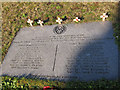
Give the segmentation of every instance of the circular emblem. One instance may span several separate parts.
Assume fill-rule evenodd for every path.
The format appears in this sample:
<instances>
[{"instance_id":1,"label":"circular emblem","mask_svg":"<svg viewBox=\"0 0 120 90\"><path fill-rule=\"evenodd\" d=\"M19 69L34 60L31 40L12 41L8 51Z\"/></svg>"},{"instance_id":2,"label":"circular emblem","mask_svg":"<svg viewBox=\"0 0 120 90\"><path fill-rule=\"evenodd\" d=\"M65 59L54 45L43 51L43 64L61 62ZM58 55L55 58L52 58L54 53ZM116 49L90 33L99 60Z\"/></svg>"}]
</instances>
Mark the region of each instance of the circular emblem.
<instances>
[{"instance_id":1,"label":"circular emblem","mask_svg":"<svg viewBox=\"0 0 120 90\"><path fill-rule=\"evenodd\" d=\"M56 26L53 30L53 32L57 34L61 34L65 32L66 31L66 27L63 25L59 26Z\"/></svg>"}]
</instances>

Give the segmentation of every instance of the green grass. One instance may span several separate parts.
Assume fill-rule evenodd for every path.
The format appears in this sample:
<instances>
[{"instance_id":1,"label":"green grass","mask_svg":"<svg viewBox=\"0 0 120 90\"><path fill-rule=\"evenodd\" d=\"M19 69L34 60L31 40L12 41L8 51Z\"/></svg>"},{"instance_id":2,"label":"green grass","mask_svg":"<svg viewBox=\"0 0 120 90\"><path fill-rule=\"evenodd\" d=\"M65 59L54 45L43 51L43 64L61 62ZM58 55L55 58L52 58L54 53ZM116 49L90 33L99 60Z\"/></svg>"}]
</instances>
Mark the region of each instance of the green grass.
<instances>
[{"instance_id":1,"label":"green grass","mask_svg":"<svg viewBox=\"0 0 120 90\"><path fill-rule=\"evenodd\" d=\"M68 18L67 20L63 22L63 24L74 23L73 20L76 16L80 17L84 17L84 19L80 22L78 23L92 22L97 21L101 21L100 16L101 14L105 12L110 14L109 18L105 19L108 21L110 21L113 23L114 31L114 37L119 36L119 38L116 38L116 45L117 43L120 49L120 26L119 19L118 15L120 16L120 14L118 14L119 7L117 2L115 3L111 2L103 3L104 2L98 3L85 3L87 2L81 3L77 3L59 2L61 3L55 2L49 2L45 3L41 2L42 3L34 2L27 2L23 3L17 2L16 3L6 2L7 3L2 3L2 20L3 18L2 27L2 62L10 46L12 41L19 30L23 27L29 27L29 24L25 23L27 22L27 18L29 18L33 20L40 18L43 20L45 20L49 17L50 18L49 22L45 23L45 25L48 25L57 24L55 21L57 16L60 16L58 17L62 18L66 16ZM106 87L111 88L116 87L120 88L120 83L119 85L118 81L113 81L103 80L95 82L79 82L81 81L69 82L52 81L46 80L37 80L22 78L9 77L5 76L7 77L2 77L2 83L4 83L3 88L20 88L24 87L28 88L33 88L37 87L42 88L47 85L51 86L52 87L53 85L60 88L93 88ZM38 24L34 23L35 26Z\"/></svg>"},{"instance_id":2,"label":"green grass","mask_svg":"<svg viewBox=\"0 0 120 90\"><path fill-rule=\"evenodd\" d=\"M99 88L97 89L103 88L101 89L109 88L113 89L111 88L120 88L120 82L116 80L107 80L103 79L95 81L84 82L76 81L66 81L68 82L60 81L45 80L35 79L28 79L24 77L19 78L15 77L3 76L2 79L2 84L1 82L0 86L2 85L3 90L14 89L21 89L19 88L26 90L35 88L40 89L41 89L45 86L50 86L52 89L52 87L56 87L60 89L61 89L65 88L69 90L71 88L77 88L75 89L80 88L88 88L92 89Z\"/></svg>"}]
</instances>

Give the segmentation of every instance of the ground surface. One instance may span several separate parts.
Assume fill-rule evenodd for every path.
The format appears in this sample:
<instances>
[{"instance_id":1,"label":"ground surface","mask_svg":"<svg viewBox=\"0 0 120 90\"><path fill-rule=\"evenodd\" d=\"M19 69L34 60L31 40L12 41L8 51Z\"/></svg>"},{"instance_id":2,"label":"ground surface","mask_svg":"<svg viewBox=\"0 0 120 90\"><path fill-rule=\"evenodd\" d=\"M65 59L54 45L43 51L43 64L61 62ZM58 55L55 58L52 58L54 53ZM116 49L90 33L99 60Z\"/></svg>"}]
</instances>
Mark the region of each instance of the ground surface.
<instances>
[{"instance_id":1,"label":"ground surface","mask_svg":"<svg viewBox=\"0 0 120 90\"><path fill-rule=\"evenodd\" d=\"M97 21L101 21L100 15L105 12L108 13L109 17L109 18L105 19L113 22L113 24L115 32L114 36L117 37L116 36L120 35L120 27L119 20L120 20L118 16L120 16L120 8L120 4L116 2L116 3L111 2L107 3L84 3L66 3L68 2L54 3L51 2L47 3L36 3L30 2L22 3L16 2L18 3L13 3L9 2L11 3L2 3L2 21L3 19L2 26L2 62L10 46L12 41L19 30L20 28L28 26L29 28L29 24L26 23L28 18L32 19L33 20L40 18L43 20L47 20L49 17L49 21L45 23L45 25L49 25L56 24L56 17L58 16L61 18L67 17L66 21L63 22L63 24L74 23L73 20L76 16L81 17L82 19L80 23ZM3 80L4 86L5 88L9 86L11 87L16 85L16 88L18 84L18 87L23 88L24 85L27 85L31 87L33 86L42 88L44 86L48 85L50 86L55 85L60 88L80 88L80 87L84 88L84 86L89 85L86 87L90 88L94 86L95 86L95 83L87 84L89 83L71 82L70 82L67 83L55 81L57 82L49 81L39 81L28 79L23 79L19 80L15 78L4 77L3 76ZM120 85L118 82L114 81L105 81L105 83L101 81L99 83L96 84L96 88L97 87L106 87L104 86L111 87L119 87ZM116 42L120 47L120 36L117 38L116 38ZM10 82L14 82L16 83L15 85L11 84L10 83ZM35 26L38 24L34 23L34 27Z\"/></svg>"}]
</instances>

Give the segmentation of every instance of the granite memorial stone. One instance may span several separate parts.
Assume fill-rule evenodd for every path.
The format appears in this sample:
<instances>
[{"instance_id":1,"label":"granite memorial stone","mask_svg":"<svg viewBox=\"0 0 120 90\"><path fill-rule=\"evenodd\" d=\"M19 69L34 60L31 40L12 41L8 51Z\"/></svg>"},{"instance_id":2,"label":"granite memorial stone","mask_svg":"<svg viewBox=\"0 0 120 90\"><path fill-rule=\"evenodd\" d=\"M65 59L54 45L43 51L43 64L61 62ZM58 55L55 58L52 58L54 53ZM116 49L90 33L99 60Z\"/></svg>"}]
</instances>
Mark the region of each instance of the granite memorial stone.
<instances>
[{"instance_id":1,"label":"granite memorial stone","mask_svg":"<svg viewBox=\"0 0 120 90\"><path fill-rule=\"evenodd\" d=\"M108 21L104 21L106 22L97 22L87 23L77 24L55 25L47 26L47 25L43 27L38 26L32 27L26 27L21 29L17 34L11 45L5 58L2 65L2 75L6 74L12 76L29 76L29 75L47 79L66 80L79 80L84 81L95 80L103 78L108 79L117 79L118 77L118 50L117 46L114 41L112 23Z\"/></svg>"}]
</instances>

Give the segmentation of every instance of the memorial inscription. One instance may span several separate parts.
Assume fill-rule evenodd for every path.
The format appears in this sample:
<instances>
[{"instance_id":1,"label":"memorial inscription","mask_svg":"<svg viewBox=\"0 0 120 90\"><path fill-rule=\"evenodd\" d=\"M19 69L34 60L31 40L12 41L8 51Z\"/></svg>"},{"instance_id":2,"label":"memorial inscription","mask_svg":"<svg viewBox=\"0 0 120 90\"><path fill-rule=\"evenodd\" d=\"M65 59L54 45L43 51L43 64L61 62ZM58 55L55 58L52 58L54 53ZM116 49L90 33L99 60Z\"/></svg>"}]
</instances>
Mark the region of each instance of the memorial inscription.
<instances>
[{"instance_id":1,"label":"memorial inscription","mask_svg":"<svg viewBox=\"0 0 120 90\"><path fill-rule=\"evenodd\" d=\"M43 28L36 26L38 27L25 28L21 29L17 36L15 38L4 60L2 70L3 68L3 74L8 74L13 76L18 75L16 76L24 75L25 73L26 76L30 74L37 76L41 78L53 79L66 80L76 79L83 80L94 80L103 78L110 79L114 79L118 77L118 56L117 45L114 44L113 32L112 25L110 22L92 22L94 23L76 24L69 24L64 27L67 27L67 30L63 33L59 33L57 34L51 31L52 30L56 27L56 25L41 27Z\"/></svg>"}]
</instances>

